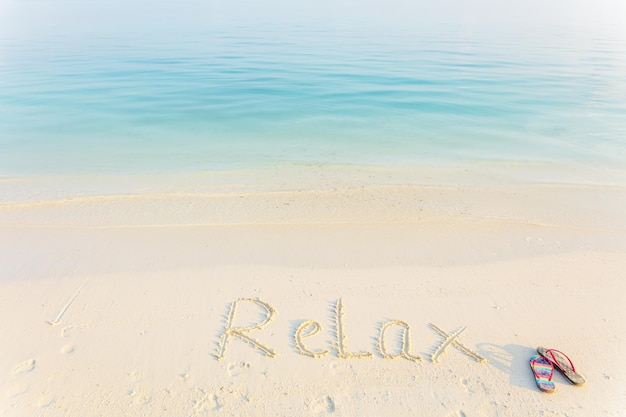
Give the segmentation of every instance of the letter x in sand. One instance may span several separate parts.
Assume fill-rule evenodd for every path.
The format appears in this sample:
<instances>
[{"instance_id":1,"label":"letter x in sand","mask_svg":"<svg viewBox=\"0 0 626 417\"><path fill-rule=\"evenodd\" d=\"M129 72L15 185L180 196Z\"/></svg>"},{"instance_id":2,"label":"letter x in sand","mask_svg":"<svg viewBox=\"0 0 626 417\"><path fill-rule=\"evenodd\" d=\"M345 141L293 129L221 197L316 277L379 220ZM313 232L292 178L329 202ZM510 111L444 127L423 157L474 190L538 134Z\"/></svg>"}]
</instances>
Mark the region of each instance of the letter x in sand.
<instances>
[{"instance_id":1,"label":"letter x in sand","mask_svg":"<svg viewBox=\"0 0 626 417\"><path fill-rule=\"evenodd\" d=\"M435 351L431 356L432 362L437 363L439 362L439 356L445 352L446 348L450 345L452 345L470 357L481 363L487 363L488 361L483 357L467 348L457 340L461 333L467 328L462 326L462 328L449 334L445 332L438 327L431 323L430 324L431 328L445 338L440 345L438 345Z\"/></svg>"}]
</instances>

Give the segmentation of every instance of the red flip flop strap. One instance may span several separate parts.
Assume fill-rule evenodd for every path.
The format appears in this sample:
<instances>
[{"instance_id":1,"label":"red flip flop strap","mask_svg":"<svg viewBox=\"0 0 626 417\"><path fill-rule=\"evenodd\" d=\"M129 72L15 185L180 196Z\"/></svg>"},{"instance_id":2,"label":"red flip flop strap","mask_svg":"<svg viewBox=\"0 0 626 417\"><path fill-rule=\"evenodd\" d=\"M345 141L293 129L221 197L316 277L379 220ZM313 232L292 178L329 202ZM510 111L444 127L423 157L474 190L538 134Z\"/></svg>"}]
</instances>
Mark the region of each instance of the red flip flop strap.
<instances>
[{"instance_id":1,"label":"red flip flop strap","mask_svg":"<svg viewBox=\"0 0 626 417\"><path fill-rule=\"evenodd\" d=\"M575 367L570 359L567 355L560 351L555 349L550 349L546 350L546 353L549 353L554 363L558 365L559 363L556 358L553 352L557 352L567 359L573 372L576 373Z\"/></svg>"},{"instance_id":2,"label":"red flip flop strap","mask_svg":"<svg viewBox=\"0 0 626 417\"><path fill-rule=\"evenodd\" d=\"M541 379L542 377L542 375L541 375L536 371L534 366L537 361L542 358L539 356L538 356L531 361L531 367L535 376L536 379ZM552 380L554 373L554 367L552 367L550 375L548 379L550 381Z\"/></svg>"}]
</instances>

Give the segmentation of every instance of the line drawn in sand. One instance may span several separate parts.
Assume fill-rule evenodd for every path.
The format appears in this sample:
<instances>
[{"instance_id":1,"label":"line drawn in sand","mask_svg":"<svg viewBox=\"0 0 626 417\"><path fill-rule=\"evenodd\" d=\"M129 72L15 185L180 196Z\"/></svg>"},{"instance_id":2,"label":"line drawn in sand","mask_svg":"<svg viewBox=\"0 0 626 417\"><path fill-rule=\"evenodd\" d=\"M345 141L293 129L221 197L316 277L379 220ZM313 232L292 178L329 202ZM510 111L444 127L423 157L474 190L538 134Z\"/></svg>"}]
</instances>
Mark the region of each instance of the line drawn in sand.
<instances>
[{"instance_id":1,"label":"line drawn in sand","mask_svg":"<svg viewBox=\"0 0 626 417\"><path fill-rule=\"evenodd\" d=\"M84 287L87 281L85 281L79 288L76 292L69 300L61 310L53 321L46 321L49 325L54 326L58 325L65 314L71 305L73 303Z\"/></svg>"},{"instance_id":2,"label":"line drawn in sand","mask_svg":"<svg viewBox=\"0 0 626 417\"><path fill-rule=\"evenodd\" d=\"M458 330L448 334L430 322L431 328L444 337L444 339L431 356L431 360L434 364L439 362L439 358L445 351L448 346L451 345L455 347L470 357L481 363L488 363L487 359L472 351L459 342L457 339L466 329L466 325Z\"/></svg>"},{"instance_id":3,"label":"line drawn in sand","mask_svg":"<svg viewBox=\"0 0 626 417\"><path fill-rule=\"evenodd\" d=\"M403 358L415 362L419 362L423 359L418 355L414 355L410 353L410 341L409 334L410 328L409 324L401 320L391 320L381 326L379 336L377 340L378 349L384 359L390 359ZM401 336L400 353L395 354L389 353L385 345L385 332L392 326L399 326L401 329Z\"/></svg>"},{"instance_id":4,"label":"line drawn in sand","mask_svg":"<svg viewBox=\"0 0 626 417\"><path fill-rule=\"evenodd\" d=\"M320 358L329 353L327 350L323 350L313 351L306 348L302 339L306 337L312 336L318 333L322 329L321 325L317 322L312 320L308 320L301 323L297 328L294 335L294 344L296 348L300 354L305 355L312 357L316 359Z\"/></svg>"},{"instance_id":5,"label":"line drawn in sand","mask_svg":"<svg viewBox=\"0 0 626 417\"><path fill-rule=\"evenodd\" d=\"M259 342L259 341L244 333L252 330L259 329L268 323L273 320L276 310L269 304L264 302L257 298L239 298L231 303L226 319L224 329L221 334L217 353L213 355L218 361L224 358L229 337L235 337L261 351L267 357L272 358L276 356L276 352ZM263 317L260 322L251 324L246 326L233 327L233 323L235 316L236 306L241 302L249 302L257 305L264 311Z\"/></svg>"},{"instance_id":6,"label":"line drawn in sand","mask_svg":"<svg viewBox=\"0 0 626 417\"><path fill-rule=\"evenodd\" d=\"M350 358L372 358L372 353L368 352L356 352L358 353L348 352L345 341L346 337L344 330L343 313L343 305L341 297L337 302L333 310L335 323L334 322L335 338L333 345L339 358L345 359Z\"/></svg>"}]
</instances>

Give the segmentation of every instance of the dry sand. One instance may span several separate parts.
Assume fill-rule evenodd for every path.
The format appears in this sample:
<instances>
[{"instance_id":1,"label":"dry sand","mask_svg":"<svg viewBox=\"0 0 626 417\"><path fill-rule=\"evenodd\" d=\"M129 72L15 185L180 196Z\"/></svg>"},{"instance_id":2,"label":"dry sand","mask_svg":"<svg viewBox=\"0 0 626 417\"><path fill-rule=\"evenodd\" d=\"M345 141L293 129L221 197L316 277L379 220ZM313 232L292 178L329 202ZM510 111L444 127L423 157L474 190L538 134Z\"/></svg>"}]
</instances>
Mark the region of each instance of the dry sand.
<instances>
[{"instance_id":1,"label":"dry sand","mask_svg":"<svg viewBox=\"0 0 626 417\"><path fill-rule=\"evenodd\" d=\"M286 167L256 171L157 176L3 179L0 187L0 416L246 416L426 416L433 417L512 416L625 416L626 402L626 361L623 348L626 331L626 183L619 172L588 177L581 174L528 176L534 167L483 168ZM588 382L582 387L572 386L557 372L555 394L544 394L537 389L528 362L537 346L556 348L568 354Z\"/></svg>"}]
</instances>

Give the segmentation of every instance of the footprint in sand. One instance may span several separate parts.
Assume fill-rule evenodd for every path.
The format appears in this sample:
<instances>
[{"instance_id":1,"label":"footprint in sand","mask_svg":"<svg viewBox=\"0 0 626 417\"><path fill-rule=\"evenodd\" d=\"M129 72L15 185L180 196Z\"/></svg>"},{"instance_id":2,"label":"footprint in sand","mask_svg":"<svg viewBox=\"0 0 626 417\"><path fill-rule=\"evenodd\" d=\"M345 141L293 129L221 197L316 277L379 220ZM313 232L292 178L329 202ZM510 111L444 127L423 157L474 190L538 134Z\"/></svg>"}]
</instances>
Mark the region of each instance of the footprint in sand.
<instances>
[{"instance_id":1,"label":"footprint in sand","mask_svg":"<svg viewBox=\"0 0 626 417\"><path fill-rule=\"evenodd\" d=\"M54 394L47 392L48 393L44 393L39 399L37 405L41 408L46 408L48 407L54 402L55 398Z\"/></svg>"},{"instance_id":2,"label":"footprint in sand","mask_svg":"<svg viewBox=\"0 0 626 417\"><path fill-rule=\"evenodd\" d=\"M194 401L194 408L198 411L203 411L201 412L210 411L219 411L222 407L219 402L218 396L214 393L206 393L202 390L200 390L201 394L202 394L200 398Z\"/></svg>"},{"instance_id":3,"label":"footprint in sand","mask_svg":"<svg viewBox=\"0 0 626 417\"><path fill-rule=\"evenodd\" d=\"M251 364L247 362L232 362L227 365L227 370L229 375L232 376L237 376L241 374L250 370L251 366Z\"/></svg>"},{"instance_id":4,"label":"footprint in sand","mask_svg":"<svg viewBox=\"0 0 626 417\"><path fill-rule=\"evenodd\" d=\"M36 363L35 359L30 359L23 362L14 368L13 373L13 375L19 375L27 373L31 371L35 368L36 364Z\"/></svg>"},{"instance_id":5,"label":"footprint in sand","mask_svg":"<svg viewBox=\"0 0 626 417\"><path fill-rule=\"evenodd\" d=\"M336 378L343 379L355 376L356 373L354 367L345 360L334 360L323 366L326 378Z\"/></svg>"},{"instance_id":6,"label":"footprint in sand","mask_svg":"<svg viewBox=\"0 0 626 417\"><path fill-rule=\"evenodd\" d=\"M312 412L318 415L330 414L334 412L336 408L333 399L329 396L325 396L318 399L312 403L310 407Z\"/></svg>"},{"instance_id":7,"label":"footprint in sand","mask_svg":"<svg viewBox=\"0 0 626 417\"><path fill-rule=\"evenodd\" d=\"M126 391L127 396L131 398L131 404L135 405L144 406L152 402L152 394L145 392L138 392L131 388Z\"/></svg>"},{"instance_id":8,"label":"footprint in sand","mask_svg":"<svg viewBox=\"0 0 626 417\"><path fill-rule=\"evenodd\" d=\"M465 392L473 393L474 392L470 387L470 383L468 379L464 378L460 378L460 382Z\"/></svg>"},{"instance_id":9,"label":"footprint in sand","mask_svg":"<svg viewBox=\"0 0 626 417\"><path fill-rule=\"evenodd\" d=\"M6 396L9 398L16 397L25 393L28 391L28 385L24 383L12 383L8 388L6 392Z\"/></svg>"},{"instance_id":10,"label":"footprint in sand","mask_svg":"<svg viewBox=\"0 0 626 417\"><path fill-rule=\"evenodd\" d=\"M63 327L60 332L60 335L64 338L68 338L76 335L82 331L82 330L81 326L73 325L70 325Z\"/></svg>"},{"instance_id":11,"label":"footprint in sand","mask_svg":"<svg viewBox=\"0 0 626 417\"><path fill-rule=\"evenodd\" d=\"M66 343L61 349L61 353L65 354L66 355L71 355L74 351L74 345L71 343Z\"/></svg>"},{"instance_id":12,"label":"footprint in sand","mask_svg":"<svg viewBox=\"0 0 626 417\"><path fill-rule=\"evenodd\" d=\"M466 417L466 415L463 411L459 410L457 410L448 415L445 417Z\"/></svg>"}]
</instances>

